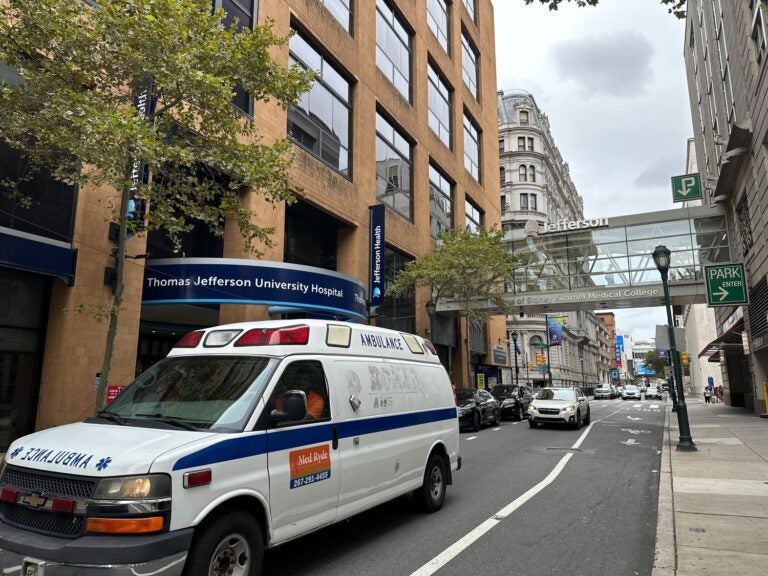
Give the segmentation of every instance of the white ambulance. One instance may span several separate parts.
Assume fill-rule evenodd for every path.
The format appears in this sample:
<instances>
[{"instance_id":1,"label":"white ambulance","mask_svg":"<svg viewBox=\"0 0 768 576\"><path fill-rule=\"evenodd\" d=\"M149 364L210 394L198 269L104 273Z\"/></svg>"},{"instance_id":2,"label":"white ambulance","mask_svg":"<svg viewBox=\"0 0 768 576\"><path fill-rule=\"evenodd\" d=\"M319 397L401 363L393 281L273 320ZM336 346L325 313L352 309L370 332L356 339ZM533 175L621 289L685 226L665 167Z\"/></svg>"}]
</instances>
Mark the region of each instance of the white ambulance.
<instances>
[{"instance_id":1,"label":"white ambulance","mask_svg":"<svg viewBox=\"0 0 768 576\"><path fill-rule=\"evenodd\" d=\"M132 383L100 414L83 422L38 432L15 441L8 450L0 477L0 568L3 574L34 576L117 574L257 576L261 571L265 548L274 547L412 491L428 512L440 509L454 472L460 468L457 411L450 381L430 342L414 335L360 324L309 320L239 323L188 333L167 356Z\"/></svg>"}]
</instances>

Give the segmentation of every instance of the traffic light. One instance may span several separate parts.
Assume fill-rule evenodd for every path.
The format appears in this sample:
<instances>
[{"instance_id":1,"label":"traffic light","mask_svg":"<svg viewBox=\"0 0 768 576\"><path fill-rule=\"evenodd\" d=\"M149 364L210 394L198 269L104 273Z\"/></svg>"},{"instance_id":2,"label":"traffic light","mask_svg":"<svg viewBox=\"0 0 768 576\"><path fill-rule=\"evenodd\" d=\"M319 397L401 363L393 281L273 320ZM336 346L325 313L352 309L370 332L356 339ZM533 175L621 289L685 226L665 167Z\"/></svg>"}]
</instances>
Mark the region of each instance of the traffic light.
<instances>
[{"instance_id":1,"label":"traffic light","mask_svg":"<svg viewBox=\"0 0 768 576\"><path fill-rule=\"evenodd\" d=\"M536 352L536 356L535 360L537 365L541 365L545 363L545 354L542 352Z\"/></svg>"},{"instance_id":2,"label":"traffic light","mask_svg":"<svg viewBox=\"0 0 768 576\"><path fill-rule=\"evenodd\" d=\"M681 365L686 366L688 366L689 362L689 354L686 352L682 352L681 351L680 356Z\"/></svg>"}]
</instances>

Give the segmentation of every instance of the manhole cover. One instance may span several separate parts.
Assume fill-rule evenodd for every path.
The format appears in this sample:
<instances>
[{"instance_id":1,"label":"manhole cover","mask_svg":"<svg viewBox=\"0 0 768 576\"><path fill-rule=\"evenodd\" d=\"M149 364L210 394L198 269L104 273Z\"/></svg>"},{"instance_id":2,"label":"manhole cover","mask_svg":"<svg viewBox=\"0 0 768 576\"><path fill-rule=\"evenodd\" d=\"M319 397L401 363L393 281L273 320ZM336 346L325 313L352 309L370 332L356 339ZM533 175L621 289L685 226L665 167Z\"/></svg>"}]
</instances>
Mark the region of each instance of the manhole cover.
<instances>
[{"instance_id":1,"label":"manhole cover","mask_svg":"<svg viewBox=\"0 0 768 576\"><path fill-rule=\"evenodd\" d=\"M574 453L579 453L583 451L580 449L571 448L551 447L547 447L546 450L549 451L557 452Z\"/></svg>"}]
</instances>

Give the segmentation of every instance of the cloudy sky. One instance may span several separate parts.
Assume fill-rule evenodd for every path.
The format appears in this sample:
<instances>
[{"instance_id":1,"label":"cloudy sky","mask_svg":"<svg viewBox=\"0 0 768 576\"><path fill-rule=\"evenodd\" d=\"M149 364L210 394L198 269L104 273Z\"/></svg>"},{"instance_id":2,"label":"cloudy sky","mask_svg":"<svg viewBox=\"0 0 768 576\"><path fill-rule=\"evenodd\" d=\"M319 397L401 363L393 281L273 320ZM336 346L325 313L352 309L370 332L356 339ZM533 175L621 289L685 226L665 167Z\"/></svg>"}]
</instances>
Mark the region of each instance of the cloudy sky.
<instances>
[{"instance_id":1,"label":"cloudy sky","mask_svg":"<svg viewBox=\"0 0 768 576\"><path fill-rule=\"evenodd\" d=\"M496 28L497 81L499 90L522 89L532 93L540 109L548 115L554 139L563 157L569 164L573 182L583 199L587 218L622 215L673 208L670 177L685 172L686 143L692 132L683 59L684 24L668 13L658 0L602 0L598 6L581 8L563 2L554 13L537 2L526 7L524 0L493 0ZM615 310L619 331L633 334L636 340L654 336L656 324L667 324L663 308Z\"/></svg>"}]
</instances>

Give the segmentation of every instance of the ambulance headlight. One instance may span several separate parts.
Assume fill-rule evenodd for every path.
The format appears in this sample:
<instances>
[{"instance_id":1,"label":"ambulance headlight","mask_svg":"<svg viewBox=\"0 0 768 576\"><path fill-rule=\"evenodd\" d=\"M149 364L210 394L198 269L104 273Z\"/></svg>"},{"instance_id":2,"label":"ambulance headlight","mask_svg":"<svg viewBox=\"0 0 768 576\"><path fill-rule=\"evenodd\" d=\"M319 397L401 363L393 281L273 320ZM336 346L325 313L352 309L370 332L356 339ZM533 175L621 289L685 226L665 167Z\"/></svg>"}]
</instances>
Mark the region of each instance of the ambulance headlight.
<instances>
[{"instance_id":1,"label":"ambulance headlight","mask_svg":"<svg viewBox=\"0 0 768 576\"><path fill-rule=\"evenodd\" d=\"M166 475L152 474L148 475L108 478L100 480L94 494L94 499L102 500L160 499L171 497L171 486L170 477Z\"/></svg>"}]
</instances>

